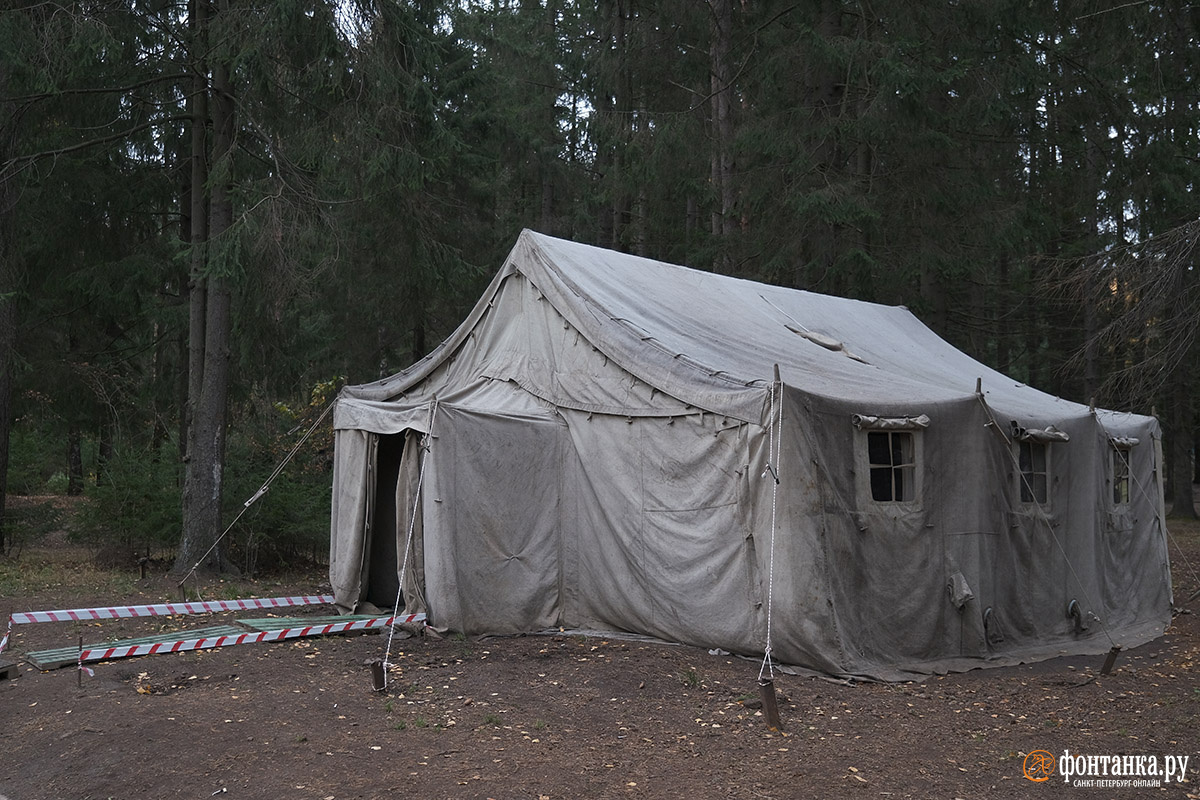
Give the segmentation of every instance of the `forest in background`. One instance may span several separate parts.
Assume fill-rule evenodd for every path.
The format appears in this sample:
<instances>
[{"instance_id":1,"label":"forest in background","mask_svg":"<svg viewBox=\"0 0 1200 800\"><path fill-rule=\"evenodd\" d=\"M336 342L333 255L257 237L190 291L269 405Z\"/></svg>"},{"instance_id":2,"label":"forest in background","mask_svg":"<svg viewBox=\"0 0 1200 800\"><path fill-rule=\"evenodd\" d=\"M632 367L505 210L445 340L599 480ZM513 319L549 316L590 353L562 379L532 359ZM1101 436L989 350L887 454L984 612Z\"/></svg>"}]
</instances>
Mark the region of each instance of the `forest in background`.
<instances>
[{"instance_id":1,"label":"forest in background","mask_svg":"<svg viewBox=\"0 0 1200 800\"><path fill-rule=\"evenodd\" d=\"M0 14L0 551L14 553L52 519L51 506L6 514L5 495L86 494L93 498L72 533L125 559L168 550L180 570L205 557L243 570L320 553L327 543L331 433L321 429L213 556L204 551L345 382L362 383L397 371L431 350L466 314L523 228L745 278L907 307L955 346L1017 379L1066 398L1161 417L1176 513L1191 515L1200 285L1194 268L1200 224L1192 192L1200 169L1200 6L1188 2L735 0L14 0Z\"/></svg>"}]
</instances>

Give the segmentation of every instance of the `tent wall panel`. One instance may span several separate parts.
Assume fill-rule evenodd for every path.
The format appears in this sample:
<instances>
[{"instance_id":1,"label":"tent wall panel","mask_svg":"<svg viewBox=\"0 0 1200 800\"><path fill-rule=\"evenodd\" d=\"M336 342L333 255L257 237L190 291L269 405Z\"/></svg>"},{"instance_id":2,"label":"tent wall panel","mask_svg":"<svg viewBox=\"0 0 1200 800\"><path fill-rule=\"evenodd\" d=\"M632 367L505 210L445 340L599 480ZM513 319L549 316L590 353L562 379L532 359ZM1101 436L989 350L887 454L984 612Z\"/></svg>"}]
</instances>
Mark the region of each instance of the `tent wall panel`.
<instances>
[{"instance_id":1,"label":"tent wall panel","mask_svg":"<svg viewBox=\"0 0 1200 800\"><path fill-rule=\"evenodd\" d=\"M561 536L560 499L565 426L553 416L543 418L491 415L441 406L423 492L425 586L430 618L440 624L470 634L493 632L505 633L550 627L559 624L560 608Z\"/></svg>"}]
</instances>

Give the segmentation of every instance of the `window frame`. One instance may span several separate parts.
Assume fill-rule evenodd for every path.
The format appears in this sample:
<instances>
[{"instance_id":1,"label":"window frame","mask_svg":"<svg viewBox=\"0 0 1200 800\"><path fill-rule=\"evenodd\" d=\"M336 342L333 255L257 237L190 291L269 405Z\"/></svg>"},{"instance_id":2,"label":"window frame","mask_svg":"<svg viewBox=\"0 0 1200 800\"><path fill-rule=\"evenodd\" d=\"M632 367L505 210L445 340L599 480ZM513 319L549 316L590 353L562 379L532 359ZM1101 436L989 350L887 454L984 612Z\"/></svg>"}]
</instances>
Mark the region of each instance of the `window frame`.
<instances>
[{"instance_id":1,"label":"window frame","mask_svg":"<svg viewBox=\"0 0 1200 800\"><path fill-rule=\"evenodd\" d=\"M1112 506L1114 510L1127 510L1132 503L1132 445L1122 444L1112 441L1111 446L1112 456L1110 460L1111 470L1111 494ZM1118 464L1123 465L1123 476L1118 469ZM1123 500L1121 497L1123 485Z\"/></svg>"},{"instance_id":2,"label":"window frame","mask_svg":"<svg viewBox=\"0 0 1200 800\"><path fill-rule=\"evenodd\" d=\"M909 511L921 508L924 484L923 427L891 428L882 426L862 425L855 432L855 461L856 491L860 506L883 510ZM874 464L871 455L871 434L887 435L889 452L895 453L895 436L909 436L911 461L904 463ZM884 468L892 470L890 484L893 494L896 486L895 479L897 469L912 479L905 481L907 491L902 499L876 499L873 489L872 471ZM906 449L902 444L900 450Z\"/></svg>"},{"instance_id":3,"label":"window frame","mask_svg":"<svg viewBox=\"0 0 1200 800\"><path fill-rule=\"evenodd\" d=\"M1053 442L1033 439L1022 439L1014 442L1015 452L1014 490L1017 501L1021 507L1047 510L1052 507L1053 502ZM1041 476L1044 483L1044 500L1038 500L1035 482L1025 480L1027 476ZM1042 470L1035 469L1034 447L1042 447ZM1030 469L1027 471L1023 465L1022 457L1024 448L1029 448ZM1030 496L1026 497L1027 488Z\"/></svg>"}]
</instances>

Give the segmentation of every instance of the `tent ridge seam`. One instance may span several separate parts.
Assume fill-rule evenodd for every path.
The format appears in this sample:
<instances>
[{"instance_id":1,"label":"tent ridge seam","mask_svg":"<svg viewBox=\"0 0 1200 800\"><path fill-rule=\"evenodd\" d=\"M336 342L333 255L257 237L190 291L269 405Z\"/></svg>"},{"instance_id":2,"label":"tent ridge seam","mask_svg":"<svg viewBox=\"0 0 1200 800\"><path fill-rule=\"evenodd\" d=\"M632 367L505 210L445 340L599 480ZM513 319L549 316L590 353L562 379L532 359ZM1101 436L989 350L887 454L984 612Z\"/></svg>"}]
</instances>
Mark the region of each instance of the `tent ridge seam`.
<instances>
[{"instance_id":1,"label":"tent ridge seam","mask_svg":"<svg viewBox=\"0 0 1200 800\"><path fill-rule=\"evenodd\" d=\"M697 416L704 412L717 413L707 409L694 408L673 410L648 407L640 408L622 408L597 404L584 403L565 399L544 391L525 378L519 377L504 377L497 375L486 375L494 379L508 380L535 397L556 407L602 415L625 417L672 418L678 417ZM682 403L683 401L658 387L654 387L661 393Z\"/></svg>"}]
</instances>

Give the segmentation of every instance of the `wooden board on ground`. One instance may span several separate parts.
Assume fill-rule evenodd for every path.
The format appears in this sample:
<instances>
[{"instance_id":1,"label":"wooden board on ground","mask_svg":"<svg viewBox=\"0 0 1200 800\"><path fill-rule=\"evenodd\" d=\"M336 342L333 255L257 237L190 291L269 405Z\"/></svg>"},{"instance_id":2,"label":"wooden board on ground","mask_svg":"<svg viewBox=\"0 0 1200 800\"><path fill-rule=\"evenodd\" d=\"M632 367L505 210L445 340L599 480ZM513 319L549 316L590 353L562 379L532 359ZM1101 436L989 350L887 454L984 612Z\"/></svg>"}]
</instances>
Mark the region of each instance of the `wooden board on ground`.
<instances>
[{"instance_id":1,"label":"wooden board on ground","mask_svg":"<svg viewBox=\"0 0 1200 800\"><path fill-rule=\"evenodd\" d=\"M237 620L238 624L260 631L271 631L329 625L333 624L354 622L380 618L380 615L334 615L336 616L275 617L244 619Z\"/></svg>"},{"instance_id":2,"label":"wooden board on ground","mask_svg":"<svg viewBox=\"0 0 1200 800\"><path fill-rule=\"evenodd\" d=\"M197 629L162 633L150 636L104 643L84 645L83 650L105 649L115 647L146 645L175 641L238 635L246 633L244 629L228 625L222 625ZM49 670L76 664L79 656L79 647L75 646L26 653L26 660L35 667L41 670Z\"/></svg>"}]
</instances>

